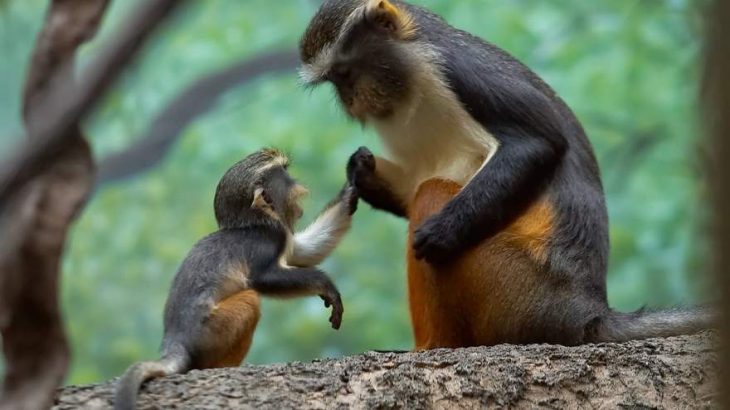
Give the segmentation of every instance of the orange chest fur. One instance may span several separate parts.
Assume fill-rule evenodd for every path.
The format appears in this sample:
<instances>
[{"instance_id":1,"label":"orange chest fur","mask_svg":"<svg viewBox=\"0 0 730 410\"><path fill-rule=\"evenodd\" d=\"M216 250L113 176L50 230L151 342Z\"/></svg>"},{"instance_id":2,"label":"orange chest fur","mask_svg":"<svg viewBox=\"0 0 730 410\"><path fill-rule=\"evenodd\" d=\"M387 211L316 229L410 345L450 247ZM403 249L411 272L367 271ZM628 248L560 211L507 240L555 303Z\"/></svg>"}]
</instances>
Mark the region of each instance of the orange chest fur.
<instances>
[{"instance_id":1,"label":"orange chest fur","mask_svg":"<svg viewBox=\"0 0 730 410\"><path fill-rule=\"evenodd\" d=\"M416 345L416 349L487 345L519 339L520 328L529 315L529 301L540 288L537 282L541 265L545 265L554 219L552 208L547 201L537 201L519 218L499 234L487 239L446 266L435 267L415 259L411 245L414 230L430 216L439 212L460 190L461 186L451 181L432 179L422 184L409 207L409 236L407 257L409 306Z\"/></svg>"}]
</instances>

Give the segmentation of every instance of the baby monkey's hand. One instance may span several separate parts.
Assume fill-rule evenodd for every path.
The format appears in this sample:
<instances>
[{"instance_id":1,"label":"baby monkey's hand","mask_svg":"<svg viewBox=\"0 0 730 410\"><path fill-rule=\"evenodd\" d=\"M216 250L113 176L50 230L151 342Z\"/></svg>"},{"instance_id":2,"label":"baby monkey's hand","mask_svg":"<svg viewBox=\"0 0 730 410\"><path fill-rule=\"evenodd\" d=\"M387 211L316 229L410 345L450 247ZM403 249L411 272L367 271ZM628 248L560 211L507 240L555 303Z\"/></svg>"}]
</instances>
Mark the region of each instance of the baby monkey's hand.
<instances>
[{"instance_id":1,"label":"baby monkey's hand","mask_svg":"<svg viewBox=\"0 0 730 410\"><path fill-rule=\"evenodd\" d=\"M348 215L352 215L356 212L358 204L359 196L357 190L350 182L346 182L339 194L338 198L344 205L348 211Z\"/></svg>"},{"instance_id":2,"label":"baby monkey's hand","mask_svg":"<svg viewBox=\"0 0 730 410\"><path fill-rule=\"evenodd\" d=\"M320 296L324 301L325 308L332 306L332 313L329 320L331 324L333 329L339 329L341 324L344 309L342 303L340 294L338 290L332 284Z\"/></svg>"}]
</instances>

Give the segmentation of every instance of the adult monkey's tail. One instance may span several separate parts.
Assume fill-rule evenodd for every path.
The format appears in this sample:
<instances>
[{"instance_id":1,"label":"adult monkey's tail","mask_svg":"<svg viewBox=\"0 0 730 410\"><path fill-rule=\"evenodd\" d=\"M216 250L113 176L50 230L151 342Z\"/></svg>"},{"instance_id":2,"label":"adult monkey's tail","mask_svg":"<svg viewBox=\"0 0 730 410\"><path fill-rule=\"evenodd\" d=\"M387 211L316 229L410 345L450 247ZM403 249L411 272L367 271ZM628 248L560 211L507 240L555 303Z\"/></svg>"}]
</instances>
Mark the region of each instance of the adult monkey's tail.
<instances>
[{"instance_id":1,"label":"adult monkey's tail","mask_svg":"<svg viewBox=\"0 0 730 410\"><path fill-rule=\"evenodd\" d=\"M180 347L170 349L164 353L161 359L157 361L139 362L131 366L125 373L119 381L115 392L114 405L115 410L136 410L136 405L138 392L141 384L150 379L186 372L189 368L190 364L190 360L189 355L185 349Z\"/></svg>"},{"instance_id":2,"label":"adult monkey's tail","mask_svg":"<svg viewBox=\"0 0 730 410\"><path fill-rule=\"evenodd\" d=\"M702 307L695 308L680 308L652 311L642 309L632 313L625 313L612 311L605 316L595 319L588 327L587 342L622 342L639 339L675 336L694 333L712 328L714 323L714 314L710 308Z\"/></svg>"}]
</instances>

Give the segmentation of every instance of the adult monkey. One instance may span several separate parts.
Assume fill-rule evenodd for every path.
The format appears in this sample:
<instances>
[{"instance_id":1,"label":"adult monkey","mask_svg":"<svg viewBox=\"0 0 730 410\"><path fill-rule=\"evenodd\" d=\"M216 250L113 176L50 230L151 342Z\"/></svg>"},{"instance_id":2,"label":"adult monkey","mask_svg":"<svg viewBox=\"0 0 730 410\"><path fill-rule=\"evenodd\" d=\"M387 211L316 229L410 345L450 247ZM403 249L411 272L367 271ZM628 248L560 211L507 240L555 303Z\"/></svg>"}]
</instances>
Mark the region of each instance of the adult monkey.
<instances>
[{"instance_id":1,"label":"adult monkey","mask_svg":"<svg viewBox=\"0 0 730 410\"><path fill-rule=\"evenodd\" d=\"M585 132L567 105L536 74L502 50L448 24L434 13L398 0L325 0L301 40L302 80L311 85L331 81L346 112L354 119L376 128L391 159L376 158L363 147L351 157L347 175L364 200L375 207L409 219L413 249L409 251L409 300L417 348L538 342L574 344L674 335L700 330L708 325L708 314L698 310L620 313L608 308L605 279L609 247L607 214L598 166Z\"/></svg>"}]
</instances>

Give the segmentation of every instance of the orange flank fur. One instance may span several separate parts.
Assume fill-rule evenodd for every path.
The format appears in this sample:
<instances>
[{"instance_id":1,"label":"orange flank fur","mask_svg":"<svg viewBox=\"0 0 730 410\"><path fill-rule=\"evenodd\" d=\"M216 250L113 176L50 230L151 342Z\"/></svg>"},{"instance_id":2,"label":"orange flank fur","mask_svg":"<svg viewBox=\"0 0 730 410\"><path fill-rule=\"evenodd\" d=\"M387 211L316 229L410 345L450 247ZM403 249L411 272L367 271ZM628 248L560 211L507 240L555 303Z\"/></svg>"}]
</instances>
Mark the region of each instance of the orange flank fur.
<instances>
[{"instance_id":1,"label":"orange flank fur","mask_svg":"<svg viewBox=\"0 0 730 410\"><path fill-rule=\"evenodd\" d=\"M518 343L527 338L531 319L531 299L550 296L541 294L550 288L537 285L545 279L543 267L547 261L548 242L553 228L554 214L551 204L545 200L538 201L502 232L485 240L452 263L436 267L415 259L411 245L414 231L426 219L440 211L462 188L457 183L441 179L432 179L421 184L409 208L409 244L407 254L409 305L416 346L418 350L442 347L460 347L511 342Z\"/></svg>"},{"instance_id":2,"label":"orange flank fur","mask_svg":"<svg viewBox=\"0 0 730 410\"><path fill-rule=\"evenodd\" d=\"M203 342L202 351L200 356L205 361L198 367L203 368L235 367L240 365L250 348L254 332L260 317L260 299L258 293L252 290L246 290L235 294L217 303L211 310L206 326L209 333Z\"/></svg>"}]
</instances>

